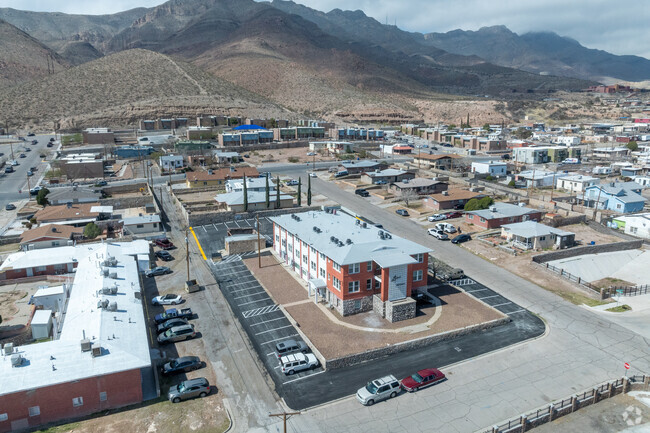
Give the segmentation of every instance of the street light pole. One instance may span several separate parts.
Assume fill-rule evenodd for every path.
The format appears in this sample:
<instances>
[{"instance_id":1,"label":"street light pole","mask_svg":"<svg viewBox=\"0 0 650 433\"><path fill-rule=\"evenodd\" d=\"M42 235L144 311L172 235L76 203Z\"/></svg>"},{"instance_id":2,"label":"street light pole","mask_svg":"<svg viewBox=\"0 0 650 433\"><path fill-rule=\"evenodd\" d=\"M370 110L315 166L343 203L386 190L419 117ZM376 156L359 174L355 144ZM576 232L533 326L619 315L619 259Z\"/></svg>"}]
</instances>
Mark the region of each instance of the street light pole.
<instances>
[{"instance_id":1,"label":"street light pole","mask_svg":"<svg viewBox=\"0 0 650 433\"><path fill-rule=\"evenodd\" d=\"M256 228L258 240L257 239L258 253L258 266L261 270L261 248L260 244L261 240L260 233L259 214L257 214L256 217Z\"/></svg>"},{"instance_id":2,"label":"street light pole","mask_svg":"<svg viewBox=\"0 0 650 433\"><path fill-rule=\"evenodd\" d=\"M187 273L187 277L186 281L190 281L189 264L189 246L188 229L186 229L185 239L186 245L186 261Z\"/></svg>"},{"instance_id":3,"label":"street light pole","mask_svg":"<svg viewBox=\"0 0 650 433\"><path fill-rule=\"evenodd\" d=\"M283 419L283 432L286 433L287 431L287 421L291 416L296 415L300 415L300 412L290 412L292 413L282 412L284 413L274 414L269 414L270 417L282 417Z\"/></svg>"}]
</instances>

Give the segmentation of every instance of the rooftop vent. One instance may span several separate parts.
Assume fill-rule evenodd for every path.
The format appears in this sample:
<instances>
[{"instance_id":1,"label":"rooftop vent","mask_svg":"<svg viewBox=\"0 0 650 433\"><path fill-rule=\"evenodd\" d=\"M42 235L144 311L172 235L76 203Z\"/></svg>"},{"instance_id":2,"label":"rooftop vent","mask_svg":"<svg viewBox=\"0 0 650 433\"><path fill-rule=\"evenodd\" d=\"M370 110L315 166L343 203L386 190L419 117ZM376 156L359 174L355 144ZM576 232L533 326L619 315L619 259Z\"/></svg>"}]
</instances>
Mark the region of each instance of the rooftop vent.
<instances>
[{"instance_id":1,"label":"rooftop vent","mask_svg":"<svg viewBox=\"0 0 650 433\"><path fill-rule=\"evenodd\" d=\"M346 243L347 245L351 245L353 243L351 239L347 238L349 239L346 239Z\"/></svg>"},{"instance_id":2,"label":"rooftop vent","mask_svg":"<svg viewBox=\"0 0 650 433\"><path fill-rule=\"evenodd\" d=\"M101 299L103 300L98 301L97 306L98 309L105 309L108 307L109 301L110 300L105 299Z\"/></svg>"},{"instance_id":3,"label":"rooftop vent","mask_svg":"<svg viewBox=\"0 0 650 433\"><path fill-rule=\"evenodd\" d=\"M91 343L89 339L82 339L80 342L82 352L87 352L91 350Z\"/></svg>"},{"instance_id":4,"label":"rooftop vent","mask_svg":"<svg viewBox=\"0 0 650 433\"><path fill-rule=\"evenodd\" d=\"M449 191L442 191L442 195L445 196L449 196Z\"/></svg>"},{"instance_id":5,"label":"rooftop vent","mask_svg":"<svg viewBox=\"0 0 650 433\"><path fill-rule=\"evenodd\" d=\"M111 302L108 306L107 310L110 311L117 311L117 303L115 302Z\"/></svg>"},{"instance_id":6,"label":"rooftop vent","mask_svg":"<svg viewBox=\"0 0 650 433\"><path fill-rule=\"evenodd\" d=\"M363 222L362 225L363 228L367 228L367 223L365 222Z\"/></svg>"},{"instance_id":7,"label":"rooftop vent","mask_svg":"<svg viewBox=\"0 0 650 433\"><path fill-rule=\"evenodd\" d=\"M379 230L378 233L378 234L381 238L382 236L383 238L384 232L383 230Z\"/></svg>"},{"instance_id":8,"label":"rooftop vent","mask_svg":"<svg viewBox=\"0 0 650 433\"><path fill-rule=\"evenodd\" d=\"M102 268L100 271L100 275L105 276L103 277L108 277L109 273L109 269L105 268Z\"/></svg>"},{"instance_id":9,"label":"rooftop vent","mask_svg":"<svg viewBox=\"0 0 650 433\"><path fill-rule=\"evenodd\" d=\"M385 238L390 239L392 239L392 235L388 233L385 233Z\"/></svg>"},{"instance_id":10,"label":"rooftop vent","mask_svg":"<svg viewBox=\"0 0 650 433\"><path fill-rule=\"evenodd\" d=\"M96 357L101 356L102 352L102 349L99 343L96 343L92 344L92 357Z\"/></svg>"},{"instance_id":11,"label":"rooftop vent","mask_svg":"<svg viewBox=\"0 0 650 433\"><path fill-rule=\"evenodd\" d=\"M344 246L344 243L342 241L338 241L338 246L340 247Z\"/></svg>"},{"instance_id":12,"label":"rooftop vent","mask_svg":"<svg viewBox=\"0 0 650 433\"><path fill-rule=\"evenodd\" d=\"M496 212L497 210L496 206L490 206L489 209L492 212Z\"/></svg>"},{"instance_id":13,"label":"rooftop vent","mask_svg":"<svg viewBox=\"0 0 650 433\"><path fill-rule=\"evenodd\" d=\"M109 276L109 278L113 279L117 279L117 273L110 273Z\"/></svg>"},{"instance_id":14,"label":"rooftop vent","mask_svg":"<svg viewBox=\"0 0 650 433\"><path fill-rule=\"evenodd\" d=\"M330 241L333 242L334 242L335 238L334 236L330 236Z\"/></svg>"},{"instance_id":15,"label":"rooftop vent","mask_svg":"<svg viewBox=\"0 0 650 433\"><path fill-rule=\"evenodd\" d=\"M110 287L105 287L101 289L100 293L102 294L109 295L116 295L118 290L117 286L115 285Z\"/></svg>"},{"instance_id":16,"label":"rooftop vent","mask_svg":"<svg viewBox=\"0 0 650 433\"><path fill-rule=\"evenodd\" d=\"M14 346L13 343L6 343L3 348L4 355L9 355L14 352L13 351Z\"/></svg>"},{"instance_id":17,"label":"rooftop vent","mask_svg":"<svg viewBox=\"0 0 650 433\"><path fill-rule=\"evenodd\" d=\"M356 225L360 225L361 223L361 221L357 219L355 223Z\"/></svg>"},{"instance_id":18,"label":"rooftop vent","mask_svg":"<svg viewBox=\"0 0 650 433\"><path fill-rule=\"evenodd\" d=\"M24 358L19 354L13 354L11 357L11 363L12 367L17 367L23 364Z\"/></svg>"}]
</instances>

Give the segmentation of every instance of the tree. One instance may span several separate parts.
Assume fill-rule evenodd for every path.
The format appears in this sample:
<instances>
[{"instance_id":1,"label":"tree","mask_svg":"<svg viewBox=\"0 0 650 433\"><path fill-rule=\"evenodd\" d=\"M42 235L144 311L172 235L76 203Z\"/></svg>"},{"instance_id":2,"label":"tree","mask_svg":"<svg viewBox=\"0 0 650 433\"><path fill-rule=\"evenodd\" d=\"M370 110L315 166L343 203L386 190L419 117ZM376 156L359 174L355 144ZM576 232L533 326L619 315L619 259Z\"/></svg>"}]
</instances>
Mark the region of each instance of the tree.
<instances>
[{"instance_id":1,"label":"tree","mask_svg":"<svg viewBox=\"0 0 650 433\"><path fill-rule=\"evenodd\" d=\"M464 209L466 211L471 211L478 210L479 208L479 203L478 199L474 198L472 199L471 199L465 204Z\"/></svg>"},{"instance_id":2,"label":"tree","mask_svg":"<svg viewBox=\"0 0 650 433\"><path fill-rule=\"evenodd\" d=\"M268 174L265 178L266 180L265 199L266 204L266 208L268 209L270 205L270 194L269 179ZM279 188L279 185L276 186Z\"/></svg>"},{"instance_id":3,"label":"tree","mask_svg":"<svg viewBox=\"0 0 650 433\"><path fill-rule=\"evenodd\" d=\"M520 139L524 140L529 138L532 136L532 132L526 128L520 127L514 133L515 136Z\"/></svg>"},{"instance_id":4,"label":"tree","mask_svg":"<svg viewBox=\"0 0 650 433\"><path fill-rule=\"evenodd\" d=\"M491 197L487 196L480 199L479 198L479 203L480 209L486 209L490 207L494 202L494 201Z\"/></svg>"},{"instance_id":5,"label":"tree","mask_svg":"<svg viewBox=\"0 0 650 433\"><path fill-rule=\"evenodd\" d=\"M277 176L276 181L276 186L277 184L276 191L276 206L275 204L276 209L279 209L281 207L280 194L280 185L279 176Z\"/></svg>"},{"instance_id":6,"label":"tree","mask_svg":"<svg viewBox=\"0 0 650 433\"><path fill-rule=\"evenodd\" d=\"M467 120L466 122L467 128L471 128L470 123L470 117L468 112L467 114Z\"/></svg>"},{"instance_id":7,"label":"tree","mask_svg":"<svg viewBox=\"0 0 650 433\"><path fill-rule=\"evenodd\" d=\"M300 208L301 204L301 177L299 177L298 182L297 199L297 203Z\"/></svg>"},{"instance_id":8,"label":"tree","mask_svg":"<svg viewBox=\"0 0 650 433\"><path fill-rule=\"evenodd\" d=\"M307 205L310 206L311 206L312 193L311 190L311 177L308 177L308 182L307 201Z\"/></svg>"},{"instance_id":9,"label":"tree","mask_svg":"<svg viewBox=\"0 0 650 433\"><path fill-rule=\"evenodd\" d=\"M470 200L465 204L464 209L466 211L473 211L477 210L486 209L493 204L494 200L490 197L484 197L480 199L474 198Z\"/></svg>"},{"instance_id":10,"label":"tree","mask_svg":"<svg viewBox=\"0 0 650 433\"><path fill-rule=\"evenodd\" d=\"M455 129L456 127L456 125L452 123L453 124L449 124L448 127L450 129Z\"/></svg>"},{"instance_id":11,"label":"tree","mask_svg":"<svg viewBox=\"0 0 650 433\"><path fill-rule=\"evenodd\" d=\"M94 239L101 234L101 230L97 225L92 222L89 222L85 227L83 233L84 237L85 237L89 239Z\"/></svg>"},{"instance_id":12,"label":"tree","mask_svg":"<svg viewBox=\"0 0 650 433\"><path fill-rule=\"evenodd\" d=\"M399 196L402 201L406 204L404 205L408 207L411 201L416 199L418 196L417 192L412 188L405 188L400 190L400 192Z\"/></svg>"},{"instance_id":13,"label":"tree","mask_svg":"<svg viewBox=\"0 0 650 433\"><path fill-rule=\"evenodd\" d=\"M511 180L508 184L509 187L513 187L513 189L516 185L516 184L515 180Z\"/></svg>"},{"instance_id":14,"label":"tree","mask_svg":"<svg viewBox=\"0 0 650 433\"><path fill-rule=\"evenodd\" d=\"M246 177L244 174L243 181L243 199L244 211L247 212L248 210L248 201L247 186Z\"/></svg>"},{"instance_id":15,"label":"tree","mask_svg":"<svg viewBox=\"0 0 650 433\"><path fill-rule=\"evenodd\" d=\"M486 131L490 131L490 127L489 123L485 123L482 128L482 129Z\"/></svg>"},{"instance_id":16,"label":"tree","mask_svg":"<svg viewBox=\"0 0 650 433\"><path fill-rule=\"evenodd\" d=\"M637 141L629 141L626 146L631 151L636 151L638 150L638 146Z\"/></svg>"},{"instance_id":17,"label":"tree","mask_svg":"<svg viewBox=\"0 0 650 433\"><path fill-rule=\"evenodd\" d=\"M36 199L37 204L42 206L46 206L48 203L46 196L49 194L49 190L46 188L42 188L38 193Z\"/></svg>"}]
</instances>

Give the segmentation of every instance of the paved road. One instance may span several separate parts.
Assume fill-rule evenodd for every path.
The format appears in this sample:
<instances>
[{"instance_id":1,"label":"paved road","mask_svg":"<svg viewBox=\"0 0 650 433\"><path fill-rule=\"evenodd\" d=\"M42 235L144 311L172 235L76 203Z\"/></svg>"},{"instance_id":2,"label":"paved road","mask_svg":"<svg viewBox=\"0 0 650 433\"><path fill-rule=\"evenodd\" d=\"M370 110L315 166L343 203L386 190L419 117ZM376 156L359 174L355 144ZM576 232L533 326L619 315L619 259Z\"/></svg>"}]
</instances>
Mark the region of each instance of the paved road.
<instances>
[{"instance_id":1,"label":"paved road","mask_svg":"<svg viewBox=\"0 0 650 433\"><path fill-rule=\"evenodd\" d=\"M43 152L51 150L45 146L54 135L39 135L32 137L25 137L26 141L13 144L13 150L14 156L20 165L14 167L14 173L5 174L3 169L0 173L0 206L3 212L6 204L15 202L19 200L28 198L28 191L26 191L27 181L27 172L31 166L37 166L38 170L30 179L30 186L34 187L35 182L43 175L43 170L47 165L42 163L39 155ZM0 144L0 152L4 153L3 159L11 160L11 144ZM34 145L29 144L35 139L38 140L38 144ZM18 157L22 153L26 154L25 158ZM29 152L24 152L25 147L32 150ZM18 190L22 190L21 194Z\"/></svg>"},{"instance_id":2,"label":"paved road","mask_svg":"<svg viewBox=\"0 0 650 433\"><path fill-rule=\"evenodd\" d=\"M364 199L342 190L332 183L316 179L311 185L317 193L323 194L362 215L370 216L392 232L433 248L435 256L455 267L461 267L474 279L542 317L549 327L548 336L446 368L450 380L437 386L414 394L410 394L364 409L352 398L305 412L289 421L295 431L330 432L349 431L402 432L473 432L505 419L547 404L551 400L562 398L595 385L607 379L624 375L623 362L632 364L633 373L650 373L650 351L648 340L592 312L569 303L536 285L474 255L460 247L425 237L423 228L414 222L373 206ZM403 361L396 359L395 365Z\"/></svg>"}]
</instances>

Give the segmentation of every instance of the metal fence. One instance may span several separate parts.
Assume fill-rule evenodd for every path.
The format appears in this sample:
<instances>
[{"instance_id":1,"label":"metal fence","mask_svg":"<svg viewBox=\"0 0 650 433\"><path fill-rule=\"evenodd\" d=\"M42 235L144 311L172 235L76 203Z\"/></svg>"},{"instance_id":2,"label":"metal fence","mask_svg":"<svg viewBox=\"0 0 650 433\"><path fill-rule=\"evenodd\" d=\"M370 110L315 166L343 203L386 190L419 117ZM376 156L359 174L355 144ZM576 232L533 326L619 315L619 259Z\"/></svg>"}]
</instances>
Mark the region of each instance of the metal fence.
<instances>
[{"instance_id":1,"label":"metal fence","mask_svg":"<svg viewBox=\"0 0 650 433\"><path fill-rule=\"evenodd\" d=\"M556 267L548 263L544 263L543 266L550 270L571 281L582 285L588 288L597 292L601 292L599 289L588 282L582 280L582 278L572 274L568 272L561 268Z\"/></svg>"},{"instance_id":2,"label":"metal fence","mask_svg":"<svg viewBox=\"0 0 650 433\"><path fill-rule=\"evenodd\" d=\"M647 285L631 286L633 287L627 286L611 286L610 291L614 290L614 293L619 294L625 296L632 296L641 295L645 294L650 293L650 286L646 284Z\"/></svg>"}]
</instances>

